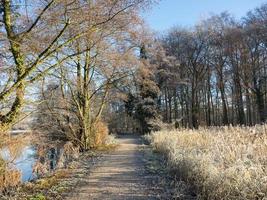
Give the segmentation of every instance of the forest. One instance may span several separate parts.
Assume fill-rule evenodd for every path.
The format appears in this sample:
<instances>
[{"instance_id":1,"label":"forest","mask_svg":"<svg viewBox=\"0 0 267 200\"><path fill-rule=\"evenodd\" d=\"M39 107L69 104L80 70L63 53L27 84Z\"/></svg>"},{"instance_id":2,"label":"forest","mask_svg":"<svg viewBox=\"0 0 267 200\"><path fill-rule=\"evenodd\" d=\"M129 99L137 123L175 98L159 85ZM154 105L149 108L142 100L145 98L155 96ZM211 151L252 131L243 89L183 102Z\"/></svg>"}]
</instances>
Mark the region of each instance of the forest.
<instances>
[{"instance_id":1,"label":"forest","mask_svg":"<svg viewBox=\"0 0 267 200\"><path fill-rule=\"evenodd\" d=\"M118 160L122 154L129 158L128 163L136 173L133 178L139 177L138 168L147 166L136 161L138 156L147 159L163 159L162 163L152 167L163 171L173 178L176 186L165 184L162 191L172 188L171 194L157 199L267 199L267 137L265 125L267 116L267 3L252 9L243 18L238 20L229 12L211 15L191 27L175 26L162 33L157 33L149 28L142 16L143 12L147 12L159 1L149 0L0 0L0 176L0 199L77 199L78 195L72 198L50 190L55 185L62 184L66 174L75 175L75 171L69 169L74 162L76 169L83 169L100 159L100 166L108 165L106 171L112 171L115 166L123 172L125 166ZM30 165L31 180L23 180L24 174L23 169L17 169L16 159L26 152L25 145L34 153L34 164ZM94 193L96 189L88 183L86 190L89 196L78 196L83 199L121 199L111 191L109 196L97 196L90 198L89 193ZM151 199L147 195L142 196L123 196L122 199ZM121 185L123 195L132 188ZM138 143L139 139L148 144L145 148ZM63 193L72 194L71 190L66 186ZM93 171L91 176L86 174L85 179L96 176ZM82 187L78 184L77 195ZM142 148L145 153L139 154ZM126 176L120 175L120 180ZM85 161L82 165L79 160Z\"/></svg>"}]
</instances>

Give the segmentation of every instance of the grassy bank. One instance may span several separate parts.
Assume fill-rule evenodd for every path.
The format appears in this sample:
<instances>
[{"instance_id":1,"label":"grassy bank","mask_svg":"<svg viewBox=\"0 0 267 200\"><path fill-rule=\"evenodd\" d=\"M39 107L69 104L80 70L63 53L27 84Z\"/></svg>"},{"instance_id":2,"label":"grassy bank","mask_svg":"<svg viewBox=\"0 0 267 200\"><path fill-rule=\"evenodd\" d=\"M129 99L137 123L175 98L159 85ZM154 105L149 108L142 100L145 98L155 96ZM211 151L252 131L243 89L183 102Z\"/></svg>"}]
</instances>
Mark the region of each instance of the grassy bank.
<instances>
[{"instance_id":1,"label":"grassy bank","mask_svg":"<svg viewBox=\"0 0 267 200\"><path fill-rule=\"evenodd\" d=\"M57 162L56 169L50 170L46 167L49 167L49 162L45 162L45 164L38 164L36 169L40 171L44 168L45 173L40 176L35 180L28 182L22 183L20 179L21 179L21 175L20 171L16 170L3 170L9 167L5 162L0 159L0 199L7 200L62 200L66 195L71 194L79 181L87 176L90 171L89 169L95 165L100 159L101 161L103 153L108 153L114 150L118 145L114 135L108 135L105 139L105 141L89 151L83 152L79 152L71 143L67 142L64 146L60 158L63 158L62 161L58 160ZM44 151L44 155L47 155L46 151Z\"/></svg>"},{"instance_id":2,"label":"grassy bank","mask_svg":"<svg viewBox=\"0 0 267 200\"><path fill-rule=\"evenodd\" d=\"M182 180L194 186L199 199L206 199L210 200L223 199L241 200L250 199L263 199L267 198L267 132L265 126L258 126L256 127L230 127L214 128L195 130L181 130L156 132L148 136L151 144L155 150L165 155L171 170Z\"/></svg>"}]
</instances>

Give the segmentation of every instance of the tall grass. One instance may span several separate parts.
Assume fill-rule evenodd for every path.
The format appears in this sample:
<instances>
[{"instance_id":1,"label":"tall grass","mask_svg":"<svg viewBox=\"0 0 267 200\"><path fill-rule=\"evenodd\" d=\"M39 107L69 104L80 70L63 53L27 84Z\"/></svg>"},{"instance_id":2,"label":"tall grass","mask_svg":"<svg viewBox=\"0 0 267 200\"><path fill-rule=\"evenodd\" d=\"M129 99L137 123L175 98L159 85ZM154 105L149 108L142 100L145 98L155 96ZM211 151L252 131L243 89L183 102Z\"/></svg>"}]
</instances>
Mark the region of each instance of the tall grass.
<instances>
[{"instance_id":1,"label":"tall grass","mask_svg":"<svg viewBox=\"0 0 267 200\"><path fill-rule=\"evenodd\" d=\"M23 153L23 149L28 143L29 138L28 137L20 136L15 136L11 138L7 137L7 138L3 137L1 138L3 142L1 143L0 148L0 194L3 193L7 193L11 188L15 188L17 186L21 183L21 171L17 169L16 170L15 163L14 163L16 159L17 158ZM7 156L3 156L5 155L4 151L8 152Z\"/></svg>"},{"instance_id":2,"label":"tall grass","mask_svg":"<svg viewBox=\"0 0 267 200\"><path fill-rule=\"evenodd\" d=\"M177 174L179 178L194 186L199 199L215 200L218 199L240 200L253 199L267 199L267 135L265 125L252 127L224 127L218 128L214 127L208 129L202 128L198 130L180 130L155 132L149 136L151 143L155 150L160 152L166 156L169 165L173 172Z\"/></svg>"}]
</instances>

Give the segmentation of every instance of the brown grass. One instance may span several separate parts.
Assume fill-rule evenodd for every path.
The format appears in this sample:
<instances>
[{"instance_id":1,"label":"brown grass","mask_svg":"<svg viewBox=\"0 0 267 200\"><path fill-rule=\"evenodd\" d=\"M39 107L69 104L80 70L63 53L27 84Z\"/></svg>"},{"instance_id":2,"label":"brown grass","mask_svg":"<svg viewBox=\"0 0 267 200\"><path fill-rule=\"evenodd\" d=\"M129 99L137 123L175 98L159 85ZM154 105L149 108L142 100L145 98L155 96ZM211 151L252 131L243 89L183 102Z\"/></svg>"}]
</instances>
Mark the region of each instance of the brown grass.
<instances>
[{"instance_id":1,"label":"brown grass","mask_svg":"<svg viewBox=\"0 0 267 200\"><path fill-rule=\"evenodd\" d=\"M36 182L32 183L27 183L22 186L22 190L28 193L35 193L38 191L47 190L58 184L61 180L69 176L70 172L67 170L58 170L57 172L48 177L38 179Z\"/></svg>"},{"instance_id":2,"label":"brown grass","mask_svg":"<svg viewBox=\"0 0 267 200\"><path fill-rule=\"evenodd\" d=\"M21 182L21 172L18 170L10 168L7 164L3 159L0 159L0 190L1 192L9 188L18 186Z\"/></svg>"},{"instance_id":3,"label":"brown grass","mask_svg":"<svg viewBox=\"0 0 267 200\"><path fill-rule=\"evenodd\" d=\"M154 133L149 136L151 143L155 150L161 152L166 156L170 168L183 180L194 186L198 195L198 199L217 200L215 199L244 200L248 199L251 200L267 198L267 134L264 124L263 126L247 127L226 127L195 130L163 131Z\"/></svg>"},{"instance_id":4,"label":"brown grass","mask_svg":"<svg viewBox=\"0 0 267 200\"><path fill-rule=\"evenodd\" d=\"M109 132L108 129L107 125L103 122L102 121L98 121L95 126L95 140L94 145L97 147L103 145L104 145L105 142Z\"/></svg>"},{"instance_id":5,"label":"brown grass","mask_svg":"<svg viewBox=\"0 0 267 200\"><path fill-rule=\"evenodd\" d=\"M1 149L5 149L9 152L9 156L8 160L4 160L4 159L0 157L0 191L2 192L18 186L21 182L21 172L14 167L14 163L15 159L19 157L23 151L22 151L25 146L29 143L29 137L27 136L22 136L18 135L20 136L6 137L2 137L2 142L0 146Z\"/></svg>"}]
</instances>

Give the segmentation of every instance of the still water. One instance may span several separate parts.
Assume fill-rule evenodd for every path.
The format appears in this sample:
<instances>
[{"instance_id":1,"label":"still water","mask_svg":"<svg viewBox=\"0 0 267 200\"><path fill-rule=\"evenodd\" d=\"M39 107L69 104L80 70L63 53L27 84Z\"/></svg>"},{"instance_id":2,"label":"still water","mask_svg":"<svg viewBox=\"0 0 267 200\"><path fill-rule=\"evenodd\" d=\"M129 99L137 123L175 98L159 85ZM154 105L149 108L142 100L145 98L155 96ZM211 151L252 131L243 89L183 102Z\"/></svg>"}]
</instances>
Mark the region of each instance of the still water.
<instances>
[{"instance_id":1,"label":"still water","mask_svg":"<svg viewBox=\"0 0 267 200\"><path fill-rule=\"evenodd\" d=\"M0 151L0 154L4 160L8 161L10 164L10 166L20 170L22 178L22 182L26 182L37 178L37 177L33 172L34 167L36 163L37 162L44 161L48 163L49 163L49 170L51 170L55 169L59 155L60 151L59 151L55 148L53 148L49 149L44 157L41 157L37 155L37 148L31 145L22 148L18 155L15 157L12 156L12 154L8 148L5 148Z\"/></svg>"}]
</instances>

